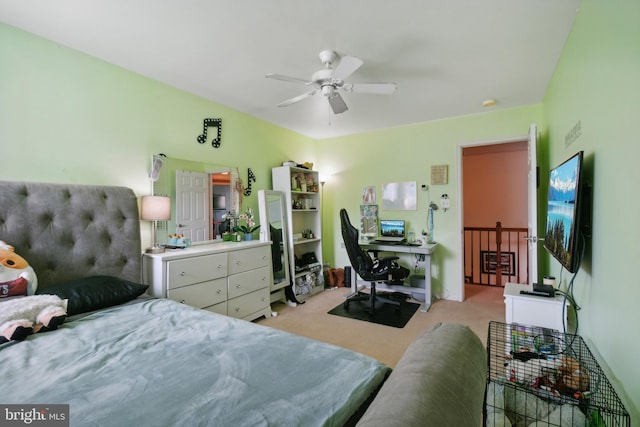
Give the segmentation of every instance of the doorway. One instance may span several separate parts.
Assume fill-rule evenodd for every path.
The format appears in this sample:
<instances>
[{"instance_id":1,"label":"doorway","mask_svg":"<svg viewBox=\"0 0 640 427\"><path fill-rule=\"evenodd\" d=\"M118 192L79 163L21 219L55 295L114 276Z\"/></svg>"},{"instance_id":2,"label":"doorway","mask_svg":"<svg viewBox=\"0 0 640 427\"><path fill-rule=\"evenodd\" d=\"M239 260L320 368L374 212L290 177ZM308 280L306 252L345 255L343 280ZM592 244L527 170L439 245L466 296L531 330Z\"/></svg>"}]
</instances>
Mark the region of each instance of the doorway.
<instances>
[{"instance_id":1,"label":"doorway","mask_svg":"<svg viewBox=\"0 0 640 427\"><path fill-rule=\"evenodd\" d=\"M458 164L459 178L458 182L461 204L459 216L460 232L460 253L465 255L460 257L460 299L465 300L465 286L474 282L480 273L485 275L487 285L496 285L496 275L498 275L498 283L503 286L507 281L526 283L530 281L530 263L534 275L537 270L537 259L531 260L528 238L532 223L535 236L536 218L531 218L531 200L535 201L535 132L535 125L532 125L530 134L501 140L460 144L458 148ZM466 229L494 230L499 227L523 231L507 238L507 250L496 249L495 244L501 240L495 233L491 241L482 248L477 241L474 248L468 248L470 242L465 242ZM469 267L475 267L473 274L469 274ZM507 273L505 277L501 278L502 270ZM530 186L533 174L534 186Z\"/></svg>"}]
</instances>

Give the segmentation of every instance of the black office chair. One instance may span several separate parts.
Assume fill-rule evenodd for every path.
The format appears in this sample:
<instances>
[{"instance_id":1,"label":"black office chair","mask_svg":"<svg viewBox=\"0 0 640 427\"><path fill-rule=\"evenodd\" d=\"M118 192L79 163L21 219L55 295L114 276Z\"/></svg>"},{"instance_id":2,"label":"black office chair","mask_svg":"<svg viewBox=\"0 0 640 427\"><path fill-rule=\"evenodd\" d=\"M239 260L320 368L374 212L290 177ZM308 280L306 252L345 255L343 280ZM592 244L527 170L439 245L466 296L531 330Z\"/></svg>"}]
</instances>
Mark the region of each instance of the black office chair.
<instances>
[{"instance_id":1,"label":"black office chair","mask_svg":"<svg viewBox=\"0 0 640 427\"><path fill-rule=\"evenodd\" d=\"M399 257L372 258L369 253L360 247L358 231L351 223L346 210L341 208L340 215L342 236L349 259L354 270L363 280L370 282L370 294L363 294L359 292L348 298L344 303L344 308L348 310L350 302L357 301L369 301L369 312L372 317L375 313L376 309L376 302L380 302L394 305L397 311L400 309L400 302L379 296L376 292L376 283L381 282L393 284L402 284L403 280L409 275L410 271L406 268L399 265L396 261Z\"/></svg>"}]
</instances>

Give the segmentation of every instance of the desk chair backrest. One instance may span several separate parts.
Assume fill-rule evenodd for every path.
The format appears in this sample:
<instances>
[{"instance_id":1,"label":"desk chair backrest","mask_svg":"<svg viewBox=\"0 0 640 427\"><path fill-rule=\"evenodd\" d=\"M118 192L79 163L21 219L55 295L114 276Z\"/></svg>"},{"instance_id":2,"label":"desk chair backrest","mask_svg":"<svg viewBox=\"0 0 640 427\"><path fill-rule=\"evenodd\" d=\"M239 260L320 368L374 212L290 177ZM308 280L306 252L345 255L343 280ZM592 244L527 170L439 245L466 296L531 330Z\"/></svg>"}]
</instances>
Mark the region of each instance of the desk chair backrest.
<instances>
[{"instance_id":1,"label":"desk chair backrest","mask_svg":"<svg viewBox=\"0 0 640 427\"><path fill-rule=\"evenodd\" d=\"M350 222L346 209L340 209L341 230L344 243L351 265L362 279L367 280L372 276L372 271L374 266L374 262L367 252L362 249L359 245L359 236L358 231Z\"/></svg>"}]
</instances>

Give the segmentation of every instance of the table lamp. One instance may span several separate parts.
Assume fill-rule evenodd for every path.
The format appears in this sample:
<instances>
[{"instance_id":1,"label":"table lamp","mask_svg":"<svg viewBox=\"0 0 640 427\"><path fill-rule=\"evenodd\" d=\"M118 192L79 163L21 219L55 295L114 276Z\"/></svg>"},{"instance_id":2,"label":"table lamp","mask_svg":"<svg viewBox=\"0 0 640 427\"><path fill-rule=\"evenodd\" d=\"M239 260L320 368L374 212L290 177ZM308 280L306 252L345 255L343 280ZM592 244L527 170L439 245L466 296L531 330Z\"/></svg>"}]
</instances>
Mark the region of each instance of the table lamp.
<instances>
[{"instance_id":1,"label":"table lamp","mask_svg":"<svg viewBox=\"0 0 640 427\"><path fill-rule=\"evenodd\" d=\"M145 253L159 253L164 252L164 248L160 247L157 243L157 222L169 220L171 217L171 201L170 197L164 196L143 196L141 200L141 219L143 220L152 221L153 233L153 246L146 249Z\"/></svg>"}]
</instances>

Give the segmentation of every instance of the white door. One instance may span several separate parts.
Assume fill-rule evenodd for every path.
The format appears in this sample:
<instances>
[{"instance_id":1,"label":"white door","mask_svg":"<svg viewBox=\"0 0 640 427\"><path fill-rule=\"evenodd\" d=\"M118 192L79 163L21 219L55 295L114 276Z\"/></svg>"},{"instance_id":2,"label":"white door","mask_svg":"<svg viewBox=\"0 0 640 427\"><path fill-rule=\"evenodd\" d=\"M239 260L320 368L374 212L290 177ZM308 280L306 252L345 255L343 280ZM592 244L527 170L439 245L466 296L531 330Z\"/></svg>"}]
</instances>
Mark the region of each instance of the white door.
<instances>
[{"instance_id":1,"label":"white door","mask_svg":"<svg viewBox=\"0 0 640 427\"><path fill-rule=\"evenodd\" d=\"M538 178L537 173L537 129L536 124L531 124L530 127L528 141L528 235L526 238L528 242L529 268L529 284L538 282L538 248L537 225L537 182Z\"/></svg>"},{"instance_id":2,"label":"white door","mask_svg":"<svg viewBox=\"0 0 640 427\"><path fill-rule=\"evenodd\" d=\"M180 234L194 242L197 241L209 240L209 196L209 175L206 173L191 172L176 170L176 233Z\"/></svg>"}]
</instances>

